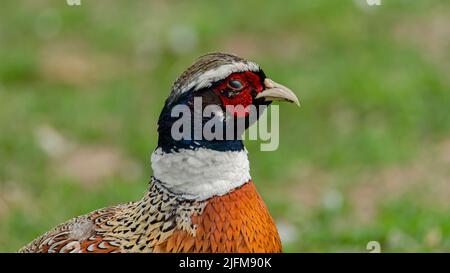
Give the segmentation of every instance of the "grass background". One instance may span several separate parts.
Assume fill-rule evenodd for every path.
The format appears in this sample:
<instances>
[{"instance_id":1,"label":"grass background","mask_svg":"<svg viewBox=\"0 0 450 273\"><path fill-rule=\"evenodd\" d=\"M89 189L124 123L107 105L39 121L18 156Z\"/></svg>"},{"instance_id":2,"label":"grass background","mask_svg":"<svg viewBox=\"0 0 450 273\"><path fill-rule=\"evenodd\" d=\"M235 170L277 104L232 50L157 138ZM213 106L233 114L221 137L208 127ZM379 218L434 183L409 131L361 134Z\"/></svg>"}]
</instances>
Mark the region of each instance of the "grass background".
<instances>
[{"instance_id":1,"label":"grass background","mask_svg":"<svg viewBox=\"0 0 450 273\"><path fill-rule=\"evenodd\" d=\"M0 251L7 252L16 250L50 228L70 218L102 207L141 198L151 174L150 155L156 144L156 121L172 82L198 55L213 51L229 51L258 62L269 76L295 90L304 105L300 109L284 104L280 107L280 148L273 152L259 152L259 142L248 142L253 179L279 225L285 251L365 252L368 241L379 241L383 252L450 251L450 4L446 1L382 0L382 6L368 6L364 0L328 1L132 1L81 0L82 6L68 6L63 0L7 1L0 3Z\"/></svg>"}]
</instances>

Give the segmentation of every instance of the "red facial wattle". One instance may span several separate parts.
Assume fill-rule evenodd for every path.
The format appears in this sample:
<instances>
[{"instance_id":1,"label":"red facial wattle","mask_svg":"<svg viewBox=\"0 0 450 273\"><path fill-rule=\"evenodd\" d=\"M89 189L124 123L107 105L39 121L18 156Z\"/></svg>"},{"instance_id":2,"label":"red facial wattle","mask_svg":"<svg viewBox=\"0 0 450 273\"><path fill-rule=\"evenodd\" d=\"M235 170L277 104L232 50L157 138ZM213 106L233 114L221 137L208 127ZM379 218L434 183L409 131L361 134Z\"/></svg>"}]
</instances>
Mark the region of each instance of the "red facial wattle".
<instances>
[{"instance_id":1,"label":"red facial wattle","mask_svg":"<svg viewBox=\"0 0 450 273\"><path fill-rule=\"evenodd\" d=\"M232 74L220 84L214 88L214 92L218 94L224 107L235 117L245 117L249 115L250 111L249 106L253 103L253 99L255 95L263 90L260 77L256 74L252 72L244 72L240 73L234 73ZM230 86L230 82L236 80L242 84L242 88L235 90Z\"/></svg>"}]
</instances>

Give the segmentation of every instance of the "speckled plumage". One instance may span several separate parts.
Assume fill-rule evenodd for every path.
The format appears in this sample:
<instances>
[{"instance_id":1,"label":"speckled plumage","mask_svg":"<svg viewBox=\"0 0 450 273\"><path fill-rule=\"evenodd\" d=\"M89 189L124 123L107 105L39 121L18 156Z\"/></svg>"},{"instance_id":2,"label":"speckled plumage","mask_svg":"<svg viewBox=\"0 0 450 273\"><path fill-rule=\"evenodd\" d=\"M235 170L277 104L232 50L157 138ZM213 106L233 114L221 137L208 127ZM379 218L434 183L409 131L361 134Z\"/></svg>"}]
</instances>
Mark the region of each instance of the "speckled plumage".
<instances>
[{"instance_id":1,"label":"speckled plumage","mask_svg":"<svg viewBox=\"0 0 450 273\"><path fill-rule=\"evenodd\" d=\"M155 247L165 242L175 230L182 230L188 234L195 235L195 228L190 217L200 214L205 204L191 200L183 199L170 192L160 184L157 180L153 179L149 189L143 198L139 201L98 210L71 220L57 227L38 238L20 250L20 252L139 252L152 252Z\"/></svg>"},{"instance_id":2,"label":"speckled plumage","mask_svg":"<svg viewBox=\"0 0 450 273\"><path fill-rule=\"evenodd\" d=\"M199 202L182 198L170 192L156 180L153 180L148 191L142 199L138 201L99 210L90 213L73 219L44 234L23 248L18 252L46 252L50 253L61 252L79 253L98 252L106 253L125 252L281 252L281 245L275 225L265 205L256 191L254 184L250 181L226 195Z\"/></svg>"}]
</instances>

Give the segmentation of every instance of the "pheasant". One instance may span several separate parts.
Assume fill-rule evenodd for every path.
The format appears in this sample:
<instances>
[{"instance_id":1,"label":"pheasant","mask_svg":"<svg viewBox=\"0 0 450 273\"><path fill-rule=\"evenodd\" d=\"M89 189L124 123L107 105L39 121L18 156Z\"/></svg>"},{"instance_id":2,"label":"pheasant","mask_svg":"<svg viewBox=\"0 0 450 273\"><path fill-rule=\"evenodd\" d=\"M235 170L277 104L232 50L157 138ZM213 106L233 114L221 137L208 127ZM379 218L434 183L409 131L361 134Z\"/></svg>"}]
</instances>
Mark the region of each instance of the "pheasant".
<instances>
[{"instance_id":1,"label":"pheasant","mask_svg":"<svg viewBox=\"0 0 450 273\"><path fill-rule=\"evenodd\" d=\"M250 175L247 152L239 135L243 132L234 132L231 138L221 139L191 138L198 130L191 118L186 129L191 137L178 138L173 135L173 128L178 119L172 113L176 106L185 106L194 114L195 99L202 98L201 110L212 104L223 110L214 112L208 117L202 117L203 121L216 117L225 133L237 126L227 126L233 121L245 119L244 130L252 124L250 118L252 111L257 111L256 118L264 111L250 106L267 106L274 100L294 102L299 105L298 99L290 89L267 78L261 68L255 63L231 54L221 53L211 53L200 57L176 80L166 101L158 121L158 145L151 157L153 173L148 189L141 200L97 210L64 223L47 232L22 248L18 252L48 252L84 253L143 252L282 252L282 246L276 226L266 206L257 191Z\"/></svg>"}]
</instances>

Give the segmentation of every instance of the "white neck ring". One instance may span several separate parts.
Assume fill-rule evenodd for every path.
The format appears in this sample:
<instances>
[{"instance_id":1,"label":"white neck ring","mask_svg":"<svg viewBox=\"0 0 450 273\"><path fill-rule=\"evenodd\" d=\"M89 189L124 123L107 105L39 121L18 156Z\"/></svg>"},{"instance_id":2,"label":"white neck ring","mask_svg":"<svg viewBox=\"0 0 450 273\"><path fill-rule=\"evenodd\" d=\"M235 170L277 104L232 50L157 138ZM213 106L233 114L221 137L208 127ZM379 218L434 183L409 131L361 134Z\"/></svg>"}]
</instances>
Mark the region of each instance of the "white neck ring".
<instances>
[{"instance_id":1,"label":"white neck ring","mask_svg":"<svg viewBox=\"0 0 450 273\"><path fill-rule=\"evenodd\" d=\"M185 149L181 149L177 152L167 153L163 152L160 147L152 154L151 161L153 172L153 176L161 182L166 187L175 194L179 194L185 199L205 200L215 196L221 196L246 183L251 179L249 167L249 163L246 150L238 151L217 151L204 148L200 148L195 150Z\"/></svg>"}]
</instances>

